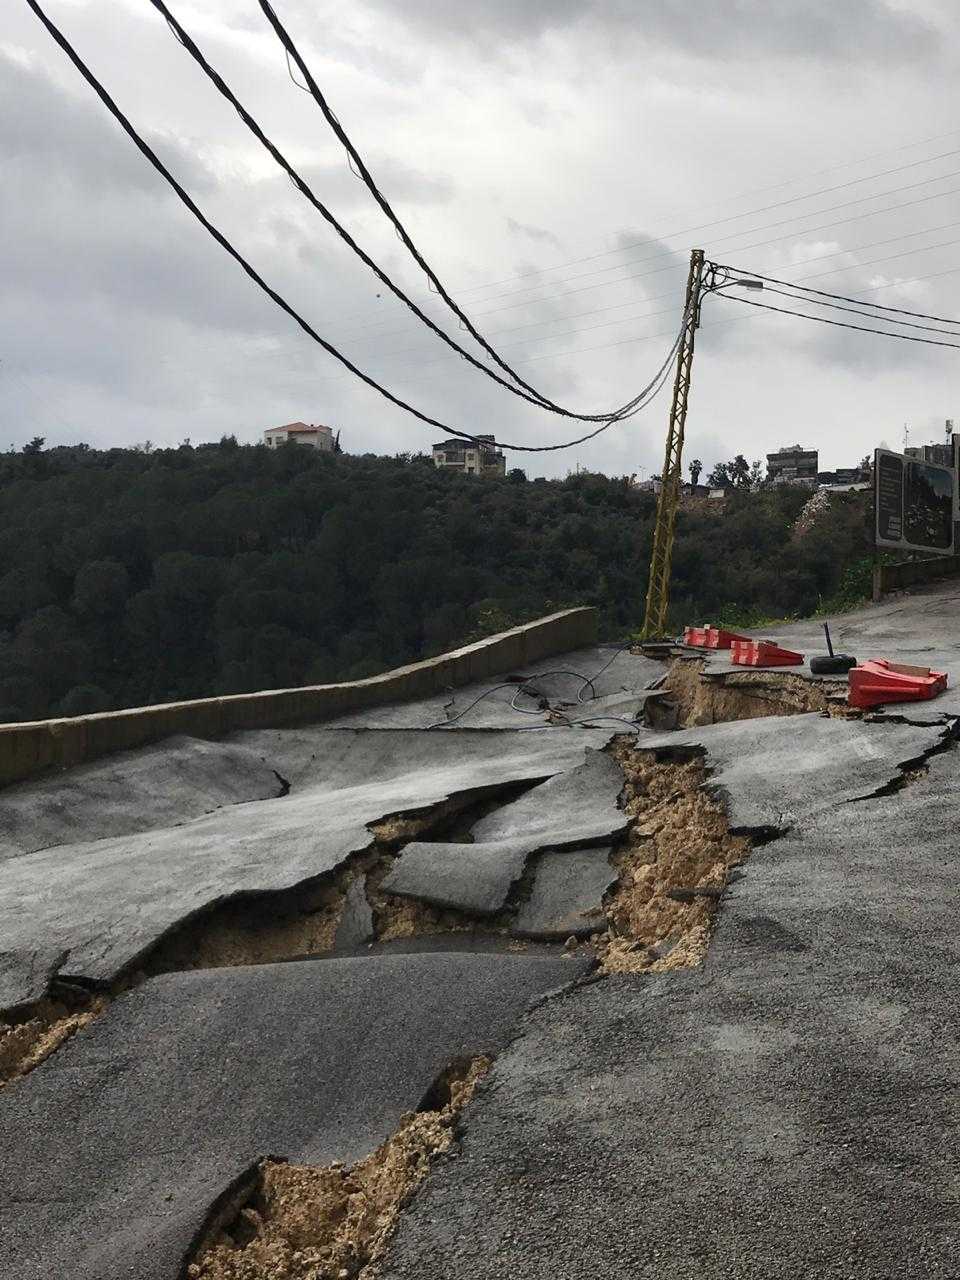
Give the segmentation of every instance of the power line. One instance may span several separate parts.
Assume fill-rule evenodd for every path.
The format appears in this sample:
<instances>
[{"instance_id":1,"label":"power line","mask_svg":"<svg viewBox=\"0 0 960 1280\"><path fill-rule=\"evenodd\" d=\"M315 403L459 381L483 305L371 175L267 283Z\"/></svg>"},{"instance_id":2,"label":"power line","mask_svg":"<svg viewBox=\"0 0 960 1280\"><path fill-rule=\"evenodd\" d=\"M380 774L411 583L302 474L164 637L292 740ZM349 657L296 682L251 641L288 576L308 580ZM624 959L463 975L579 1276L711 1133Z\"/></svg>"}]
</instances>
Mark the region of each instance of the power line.
<instances>
[{"instance_id":1,"label":"power line","mask_svg":"<svg viewBox=\"0 0 960 1280\"><path fill-rule=\"evenodd\" d=\"M777 183L742 191L731 197L733 201L774 190L862 164L882 156L897 154L950 137L955 137L960 130L950 130L892 148L886 148L837 165L827 167ZM623 252L623 246L613 249L517 274L512 276L478 285L466 286L459 289L460 295L473 293L503 284L571 266L603 256ZM345 319L361 319L369 314L365 311L355 313ZM654 238L668 240L674 238L677 233L671 232ZM749 209L737 216L747 217L752 213ZM381 320L364 327L390 322ZM871 175L866 175L859 181L869 181ZM810 198L817 193L807 193ZM482 298L481 302L491 300Z\"/></svg>"},{"instance_id":2,"label":"power line","mask_svg":"<svg viewBox=\"0 0 960 1280\"><path fill-rule=\"evenodd\" d=\"M518 385L513 385L480 361L437 325L379 266L362 248L328 208L317 197L309 185L265 133L239 100L219 73L213 68L195 42L169 9L164 0L151 0L152 5L165 19L172 33L223 97L230 103L246 126L288 176L295 187L321 215L343 241L393 294L433 333L476 368L513 394L539 407L561 415L583 421L599 422L615 418L634 402L605 413L581 414L567 410L551 401L526 383L507 366L471 326L470 331Z\"/></svg>"},{"instance_id":3,"label":"power line","mask_svg":"<svg viewBox=\"0 0 960 1280\"><path fill-rule=\"evenodd\" d=\"M388 401L424 423L451 435L479 445L484 444L477 437L449 426L415 408L384 387L352 362L319 334L277 291L273 289L230 241L216 228L136 129L60 30L45 13L36 0L25 0L30 8L148 162L166 181L180 200L215 241L234 259L249 278L314 341L348 370ZM526 446L501 442L501 447L524 452L549 452L567 448L593 438L621 419L611 419L593 431L573 440L548 446ZM637 403L631 414L644 407L643 397L652 390L655 396L663 381L653 389L661 375L667 369L682 336L682 325L674 344L663 365L649 385L637 398Z\"/></svg>"},{"instance_id":4,"label":"power line","mask_svg":"<svg viewBox=\"0 0 960 1280\"><path fill-rule=\"evenodd\" d=\"M624 266L638 265L667 256L677 259L662 266L561 292L524 299L476 313L478 318L504 311L567 298L579 293L647 278L671 270L679 270L682 265L678 251L669 255L656 255L594 272L589 272L553 283L559 285L620 269ZM960 188L953 188L947 191L931 193L918 198L811 227L796 229L784 234L746 245L734 246L733 252L742 252L779 243L797 236L810 235L871 217L897 211L934 200L960 194ZM834 211L886 195L894 194L960 175L959 170L954 172L886 192L838 204L796 217L806 217ZM755 227L720 238L712 247L723 244L727 240L771 229L798 219L788 218L765 226ZM515 298L522 290L494 296L483 301L495 301L498 297ZM398 328L389 332L401 332Z\"/></svg>"},{"instance_id":5,"label":"power line","mask_svg":"<svg viewBox=\"0 0 960 1280\"><path fill-rule=\"evenodd\" d=\"M631 245L622 245L615 248L556 264L552 267L540 268L484 284L463 289L461 293L469 293L503 284L547 271L557 270L612 254L621 252L632 247L639 247L644 242L638 241ZM955 136L960 130L953 130L945 133L926 138L900 147L873 153L856 161L847 162L843 164L816 171L806 176L807 179L815 177L859 164L886 154L891 154L945 138ZM740 217L748 217L764 210L760 209L750 209L728 217L694 227L662 234L652 234L649 239L668 240L693 232L705 230ZM739 199L752 194L759 194L801 181L806 178L795 178L779 184L749 190L732 199ZM864 182L902 170L895 168L877 174L867 175L843 185L853 185L859 182ZM839 188L822 189L792 198L796 203ZM955 150L938 156L928 157L924 160L914 162L913 167L939 159L946 155L959 154ZM784 201L781 205L791 201Z\"/></svg>"},{"instance_id":6,"label":"power line","mask_svg":"<svg viewBox=\"0 0 960 1280\"><path fill-rule=\"evenodd\" d=\"M574 351L543 353L518 360L517 363L526 363L552 358L557 359L611 349L627 345L635 345L669 335L668 331L658 331L657 333L641 336L635 336L613 342ZM903 281L893 281L874 287L876 290L893 287L898 284L913 283L960 272L960 266ZM760 318L750 316L716 321L703 321L700 328L704 329L722 327Z\"/></svg>"},{"instance_id":7,"label":"power line","mask_svg":"<svg viewBox=\"0 0 960 1280\"><path fill-rule=\"evenodd\" d=\"M358 174L397 233L410 254L441 298L473 338L504 372L527 394L523 397L553 412L583 421L599 421L618 417L635 405L635 399L608 413L580 414L564 409L542 395L505 362L450 295L436 273L423 257L390 204L379 190L363 159L352 143L329 106L307 65L268 0L259 0L260 6L289 57L293 58L312 96L355 166ZM445 334L402 294L379 270L377 275L414 310L415 314L448 344L458 350L477 367L516 394L522 394L474 358ZM218 78L213 82L226 93L249 127L253 127L249 118ZM294 179L298 188L316 204L303 180ZM212 78L213 74L193 45L191 51ZM271 145L271 153L293 177L293 172ZM167 13L163 0L151 0L156 7ZM269 145L259 130L255 130L263 145Z\"/></svg>"},{"instance_id":8,"label":"power line","mask_svg":"<svg viewBox=\"0 0 960 1280\"><path fill-rule=\"evenodd\" d=\"M415 245L389 202L381 192L359 153L330 107L298 49L268 0L259 0L260 6L288 56L293 58L324 117L356 166L360 177L384 214L394 227L408 251L446 304L468 329L471 334L497 362L508 373L522 386L533 391L494 351L473 326L459 306L449 295L435 273ZM958 148L934 156L893 167L878 173L840 183L805 196L789 197L751 211L760 214L808 199L846 189L864 182L902 172L960 154ZM679 236L701 231L706 227L722 225L745 215L737 214L711 222L685 228L674 235ZM860 197L855 203L862 203L875 197ZM152 0L156 6L165 8L162 0Z\"/></svg>"},{"instance_id":9,"label":"power line","mask_svg":"<svg viewBox=\"0 0 960 1280\"><path fill-rule=\"evenodd\" d=\"M862 308L870 307L877 308L880 304L863 303L861 308L848 306L840 302L835 302L806 297L799 290L793 291L766 286L763 293L776 295L800 302L806 302L876 320L888 319L884 316L879 316ZM960 336L954 329L945 329L903 320L898 320L891 317L889 322L905 327L956 337Z\"/></svg>"},{"instance_id":10,"label":"power line","mask_svg":"<svg viewBox=\"0 0 960 1280\"><path fill-rule=\"evenodd\" d=\"M960 169L945 174L923 180L886 191L860 197L820 209L798 214L773 222L730 233L713 243L720 243L765 231L797 221L801 219L835 211L902 192L916 189L947 179L960 176ZM635 266L652 261L658 261L668 256L677 257L681 251L677 250L666 254L662 252L610 267L569 277L554 283L564 284L621 269L625 266ZM883 209L873 210L861 215L857 215L857 219L867 217L908 207L913 203L919 203L957 193L958 188L947 192L932 193L913 202L906 202ZM773 243L777 240L789 238L793 235L813 233L828 228L823 226L801 229L763 243ZM680 263L671 263L642 273L643 276L675 268ZM506 293L484 301L496 300L497 297L516 297L518 293L527 291L521 290ZM528 299L516 305L524 305L543 299ZM828 226L841 225L842 221L857 220L852 218L828 224ZM639 274L622 278L626 280L642 278ZM738 251L759 245L741 246ZM483 312L478 315L489 314L489 312Z\"/></svg>"},{"instance_id":11,"label":"power line","mask_svg":"<svg viewBox=\"0 0 960 1280\"><path fill-rule=\"evenodd\" d=\"M817 289L794 282L780 280L743 269L724 265L721 269L737 274L748 275L768 283L781 285L823 297L862 305L919 319L933 320L950 325L960 325L960 320L889 306L879 303L864 302L857 298Z\"/></svg>"},{"instance_id":12,"label":"power line","mask_svg":"<svg viewBox=\"0 0 960 1280\"><path fill-rule=\"evenodd\" d=\"M894 212L938 199L960 194L960 188L953 188L947 191L931 193L913 200L906 201L810 227L797 229L768 239L746 245L735 246L733 251L738 253L783 242L797 236L805 236L828 230L889 212ZM677 259L661 267L620 277L594 285L582 286L578 289L543 295L538 298L526 299L476 313L477 318L499 313L503 311L567 298L577 293L647 278L665 271L680 269L679 250L668 254L658 256ZM554 282L558 286L575 280L620 269L624 266L639 265L644 262L656 260L658 255L651 257L638 259L631 263L622 264ZM722 238L710 247L714 249L728 240L781 225L785 222L792 222L797 219L789 218L765 227L755 227L748 231L738 232ZM361 337L370 330L392 322L382 319L361 327L359 331L343 333L341 337ZM895 194L901 190L912 189L956 175L952 173L882 194ZM499 297L514 298L525 289L492 296L481 301L495 301ZM863 201L852 201L839 204L816 212L821 213L833 211ZM402 328L395 327L380 334L370 335L374 337L382 337L406 331ZM904 236L891 237L888 241L873 242L877 244L891 242L908 237ZM813 212L798 217L814 216ZM879 195L865 198L878 198ZM629 302L617 305L630 305ZM944 226L951 226L956 224L950 223ZM935 230L945 228L931 228ZM919 232L911 234L924 234ZM547 323L543 321L534 323Z\"/></svg>"},{"instance_id":13,"label":"power line","mask_svg":"<svg viewBox=\"0 0 960 1280\"><path fill-rule=\"evenodd\" d=\"M490 336L498 336L545 325L561 323L638 305L675 297L675 290L640 299L632 298L625 302L594 308L578 313L560 315L545 320L529 321L522 324L491 331ZM942 230L960 226L960 219L949 223L864 244L852 246L825 254L812 255L793 264L795 268L808 263L859 252ZM663 310L657 312L644 312L634 316L626 316L616 320L569 331L571 333L586 332L598 328L664 314ZM392 356L417 352L419 347L404 347L377 351L378 355ZM906 251L897 258L955 244L954 240ZM374 341L407 331L405 327L388 331L388 333L358 338L362 342ZM544 334L543 339L560 335ZM832 271L824 274L836 274Z\"/></svg>"},{"instance_id":14,"label":"power line","mask_svg":"<svg viewBox=\"0 0 960 1280\"><path fill-rule=\"evenodd\" d=\"M665 331L659 331L653 334L632 336L621 341L567 352L549 352L531 357L522 358L513 362L517 363L526 363L549 358L561 358L594 352L632 343L641 343L659 336L670 336ZM523 345L530 341L538 341L580 333L590 332L613 323L626 323L636 320L644 320L669 313L665 309L652 312L646 312L636 316L625 317L621 320L594 325L585 326L579 329L570 330L563 334L542 335L538 338L522 340L510 346ZM857 267L866 267L942 247L949 247L960 243L960 238L920 248L908 250L903 253L861 263L853 264ZM873 245L858 246L851 250L844 250L828 254L814 256L794 265L799 268L809 263L824 260L844 253L860 251L874 246ZM419 348L405 347L381 353L381 357L388 359L397 358L411 354L418 354ZM804 280L839 274L851 268L841 267L800 277ZM960 268L952 268L946 271L933 273L914 279L925 280L952 273ZM724 266L725 270L736 271L742 274L761 276L746 269ZM341 379L344 375L333 375L323 381L336 381ZM798 282L780 281L790 287L800 287ZM438 363L437 358L422 362L420 366ZM646 301L651 301L671 295L664 293ZM875 286L876 289L892 287L892 281L890 285ZM887 241L876 242L877 245L891 242ZM440 361L446 357L439 357ZM706 327L711 327L709 322ZM830 295L839 297L842 295Z\"/></svg>"},{"instance_id":15,"label":"power line","mask_svg":"<svg viewBox=\"0 0 960 1280\"><path fill-rule=\"evenodd\" d=\"M915 343L960 349L960 343L953 343L895 333L886 330L851 324L847 322L831 320L825 317L774 306L731 294L720 293L719 296L736 302L774 312L795 316L827 325L885 336Z\"/></svg>"}]
</instances>

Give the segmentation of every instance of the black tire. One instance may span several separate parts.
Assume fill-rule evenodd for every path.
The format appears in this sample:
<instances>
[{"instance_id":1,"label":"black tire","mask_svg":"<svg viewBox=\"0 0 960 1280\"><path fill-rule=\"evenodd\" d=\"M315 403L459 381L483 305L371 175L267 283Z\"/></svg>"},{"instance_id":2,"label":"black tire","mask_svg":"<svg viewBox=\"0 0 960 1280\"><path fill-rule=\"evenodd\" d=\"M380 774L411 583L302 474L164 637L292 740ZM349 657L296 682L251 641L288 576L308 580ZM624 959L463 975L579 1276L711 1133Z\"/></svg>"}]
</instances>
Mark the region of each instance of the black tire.
<instances>
[{"instance_id":1,"label":"black tire","mask_svg":"<svg viewBox=\"0 0 960 1280\"><path fill-rule=\"evenodd\" d=\"M809 664L811 674L845 674L853 667L857 665L857 659L851 655L843 654L837 654L832 656L826 655L819 655L811 658Z\"/></svg>"}]
</instances>

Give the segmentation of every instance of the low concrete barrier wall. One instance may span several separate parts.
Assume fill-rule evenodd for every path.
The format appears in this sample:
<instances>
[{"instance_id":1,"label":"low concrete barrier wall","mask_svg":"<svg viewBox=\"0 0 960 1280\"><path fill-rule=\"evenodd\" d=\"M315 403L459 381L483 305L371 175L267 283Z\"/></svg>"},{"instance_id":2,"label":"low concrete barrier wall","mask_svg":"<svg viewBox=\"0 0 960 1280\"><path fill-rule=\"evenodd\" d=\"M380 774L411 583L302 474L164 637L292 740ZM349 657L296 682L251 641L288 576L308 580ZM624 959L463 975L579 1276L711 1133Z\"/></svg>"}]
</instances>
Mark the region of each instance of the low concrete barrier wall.
<instances>
[{"instance_id":1,"label":"low concrete barrier wall","mask_svg":"<svg viewBox=\"0 0 960 1280\"><path fill-rule=\"evenodd\" d=\"M65 768L114 752L147 744L178 733L210 739L241 729L284 727L324 721L357 709L425 697L493 675L518 670L538 659L597 643L597 610L580 608L562 611L454 651L360 681L269 691L137 708L66 719L0 725L0 786L21 780L49 768Z\"/></svg>"},{"instance_id":2,"label":"low concrete barrier wall","mask_svg":"<svg viewBox=\"0 0 960 1280\"><path fill-rule=\"evenodd\" d=\"M874 567L873 598L877 602L883 595L896 590L960 574L960 556L942 556L936 558L891 564L881 564Z\"/></svg>"}]
</instances>

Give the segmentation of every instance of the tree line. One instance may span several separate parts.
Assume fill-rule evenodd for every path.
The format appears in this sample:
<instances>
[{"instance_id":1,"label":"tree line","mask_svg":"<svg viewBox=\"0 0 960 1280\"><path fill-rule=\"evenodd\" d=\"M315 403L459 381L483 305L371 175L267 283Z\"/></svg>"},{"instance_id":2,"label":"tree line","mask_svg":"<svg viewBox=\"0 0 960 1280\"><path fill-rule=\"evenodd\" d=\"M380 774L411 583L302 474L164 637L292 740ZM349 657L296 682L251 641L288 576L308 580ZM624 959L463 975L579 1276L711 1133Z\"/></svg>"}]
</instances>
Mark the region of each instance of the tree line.
<instances>
[{"instance_id":1,"label":"tree line","mask_svg":"<svg viewBox=\"0 0 960 1280\"><path fill-rule=\"evenodd\" d=\"M597 606L606 638L626 637L642 620L656 498L623 479L585 472L562 480L528 479L521 470L486 479L445 473L424 456L330 456L293 444L273 451L226 438L218 444L162 449L43 448L42 439L0 458L0 722L76 714L140 704L363 677L450 648L553 610L580 604ZM677 625L738 608L776 616L809 612L838 588L842 573L866 551L863 501L841 501L800 541L791 528L808 493L788 488L755 493L741 487L719 509L681 511L674 553L673 619Z\"/></svg>"}]
</instances>

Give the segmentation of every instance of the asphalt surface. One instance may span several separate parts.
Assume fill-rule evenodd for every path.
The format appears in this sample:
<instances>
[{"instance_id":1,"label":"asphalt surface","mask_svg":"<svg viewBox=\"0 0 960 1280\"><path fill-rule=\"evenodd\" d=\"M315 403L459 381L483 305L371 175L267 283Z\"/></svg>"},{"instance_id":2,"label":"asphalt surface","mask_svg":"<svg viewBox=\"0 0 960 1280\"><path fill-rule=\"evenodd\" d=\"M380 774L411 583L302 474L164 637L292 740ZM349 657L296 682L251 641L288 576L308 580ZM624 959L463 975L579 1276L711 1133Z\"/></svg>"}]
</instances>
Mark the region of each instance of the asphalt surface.
<instances>
[{"instance_id":1,"label":"asphalt surface","mask_svg":"<svg viewBox=\"0 0 960 1280\"><path fill-rule=\"evenodd\" d=\"M584 973L583 963L536 945L509 953L510 936L461 933L370 944L370 905L353 886L330 959L164 975L131 992L29 1075L0 1092L0 1273L16 1280L62 1275L88 1280L175 1277L212 1201L259 1158L272 1153L308 1162L358 1158L374 1148L453 1056L499 1049L495 1068L461 1118L461 1140L403 1212L382 1280L590 1280L605 1275L708 1280L913 1280L960 1276L960 1158L957 1151L957 843L960 644L955 583L840 619L833 629L837 649L933 665L952 673L947 696L856 722L801 715L638 735L642 747L705 754L709 780L736 829L761 837L723 900L706 962L700 969L592 981L524 1010L529 1000ZM0 906L0 995L8 1004L42 991L53 972L107 982L172 926L219 901L311 883L370 842L370 824L463 794L486 794L489 812L460 837L407 844L393 870L417 868L423 901L453 901L509 848L511 884L525 878L513 933L545 941L588 929L610 876L609 847L622 825L612 760L591 754L628 727L611 719L594 729L547 727L544 709L514 710L516 683L470 707L496 680L421 703L359 713L334 727L237 735L212 749L240 753L200 781L151 792L149 767L40 781L0 794ZM608 648L538 664L542 696L569 715L635 713L664 668L621 654L595 682L595 703L581 681L616 652ZM791 624L777 638L811 653L821 648L817 624ZM290 794L244 800L245 787L271 786L266 769ZM533 788L499 804L492 789ZM111 797L97 826L97 796Z\"/></svg>"},{"instance_id":2,"label":"asphalt surface","mask_svg":"<svg viewBox=\"0 0 960 1280\"><path fill-rule=\"evenodd\" d=\"M28 1077L0 1094L0 1236L5 1280L174 1280L213 1200L262 1157L271 1153L302 1164L352 1163L374 1150L421 1101L448 1062L500 1049L531 1000L576 979L586 962L564 957L431 952L199 971L159 976L117 1001L110 1011Z\"/></svg>"}]
</instances>

